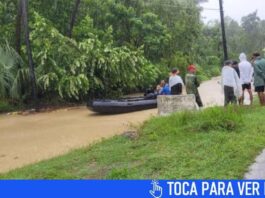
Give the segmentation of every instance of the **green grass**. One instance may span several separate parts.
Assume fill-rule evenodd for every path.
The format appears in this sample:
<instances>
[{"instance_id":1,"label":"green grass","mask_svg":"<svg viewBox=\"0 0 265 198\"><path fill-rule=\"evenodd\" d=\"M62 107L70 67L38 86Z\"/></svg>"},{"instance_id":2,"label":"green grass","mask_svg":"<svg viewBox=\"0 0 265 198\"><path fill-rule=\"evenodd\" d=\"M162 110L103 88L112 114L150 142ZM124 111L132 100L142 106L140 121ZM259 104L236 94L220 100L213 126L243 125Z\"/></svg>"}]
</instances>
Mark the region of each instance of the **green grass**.
<instances>
[{"instance_id":1,"label":"green grass","mask_svg":"<svg viewBox=\"0 0 265 198\"><path fill-rule=\"evenodd\" d=\"M105 179L241 179L256 156L265 146L265 128L264 121L265 109L260 107L238 108L232 107L227 109L219 108L211 108L203 111L179 113L168 117L154 118L144 124L139 130L139 138L132 140L122 136L117 136L87 148L74 151L69 154L35 164L0 175L0 178L31 179Z\"/></svg>"}]
</instances>

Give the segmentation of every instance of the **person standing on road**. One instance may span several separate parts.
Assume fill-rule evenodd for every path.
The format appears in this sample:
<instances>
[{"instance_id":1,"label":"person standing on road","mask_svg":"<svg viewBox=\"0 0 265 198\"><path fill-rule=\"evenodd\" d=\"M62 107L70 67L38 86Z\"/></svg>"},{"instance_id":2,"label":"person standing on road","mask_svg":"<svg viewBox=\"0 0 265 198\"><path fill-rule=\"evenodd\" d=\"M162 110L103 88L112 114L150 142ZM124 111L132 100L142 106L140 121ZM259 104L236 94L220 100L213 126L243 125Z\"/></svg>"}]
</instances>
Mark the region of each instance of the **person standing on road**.
<instances>
[{"instance_id":1,"label":"person standing on road","mask_svg":"<svg viewBox=\"0 0 265 198\"><path fill-rule=\"evenodd\" d=\"M244 93L246 89L250 97L251 105L253 102L253 95L251 87L251 83L253 78L253 68L250 62L247 61L247 57L245 53L241 53L239 57L240 61L239 66L240 76L240 80L242 85L242 89L243 93L241 98L240 100L240 104L243 105L244 99Z\"/></svg>"},{"instance_id":2,"label":"person standing on road","mask_svg":"<svg viewBox=\"0 0 265 198\"><path fill-rule=\"evenodd\" d=\"M265 96L264 92L265 88L265 59L261 57L260 53L257 53L257 52L253 54L253 58L254 74L254 81L255 91L256 93L257 91L260 102L260 104L263 106L265 106Z\"/></svg>"},{"instance_id":3,"label":"person standing on road","mask_svg":"<svg viewBox=\"0 0 265 198\"><path fill-rule=\"evenodd\" d=\"M202 103L201 99L198 89L199 85L200 87L200 82L199 84L196 74L196 66L194 65L189 65L187 69L188 70L188 74L186 74L185 79L186 88L187 94L194 94L196 98L196 103L197 103L199 107L203 107L203 103Z\"/></svg>"},{"instance_id":4,"label":"person standing on road","mask_svg":"<svg viewBox=\"0 0 265 198\"><path fill-rule=\"evenodd\" d=\"M225 61L224 67L223 67L222 71L221 80L221 84L224 91L225 101L224 100L224 105L227 106L229 104L237 104L237 100L241 97L242 93L242 87L238 75L234 69L232 67L232 61Z\"/></svg>"}]
</instances>

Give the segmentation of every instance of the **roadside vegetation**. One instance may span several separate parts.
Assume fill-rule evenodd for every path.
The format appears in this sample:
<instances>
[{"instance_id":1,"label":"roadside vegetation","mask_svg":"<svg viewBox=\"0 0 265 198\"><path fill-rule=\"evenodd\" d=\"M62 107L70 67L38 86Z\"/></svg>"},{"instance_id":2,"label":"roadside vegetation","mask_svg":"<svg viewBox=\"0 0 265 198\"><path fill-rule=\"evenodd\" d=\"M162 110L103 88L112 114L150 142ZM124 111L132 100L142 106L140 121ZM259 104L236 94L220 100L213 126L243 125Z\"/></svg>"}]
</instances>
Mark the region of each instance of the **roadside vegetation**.
<instances>
[{"instance_id":1,"label":"roadside vegetation","mask_svg":"<svg viewBox=\"0 0 265 198\"><path fill-rule=\"evenodd\" d=\"M242 179L250 164L253 163L255 157L265 146L264 108L250 107L239 108L235 107L231 107L226 109L217 107L195 112L189 112L179 113L166 117L155 117L141 126L137 131L137 136L117 136L86 148L73 151L68 154L35 164L0 175L1 179L115 179L226 179Z\"/></svg>"},{"instance_id":2,"label":"roadside vegetation","mask_svg":"<svg viewBox=\"0 0 265 198\"><path fill-rule=\"evenodd\" d=\"M215 21L204 25L201 18L201 3L206 0L157 0L153 1L133 0L38 0L31 1L25 0L7 0L0 3L0 101L7 101L12 106L17 103L35 106L33 100L46 103L52 100L71 102L84 102L91 98L115 98L131 92L142 91L146 88L153 87L162 79L166 78L170 69L177 67L181 70L181 75L185 75L187 64L194 63L198 68L198 75L201 80L206 80L213 76L219 75L222 58L220 23ZM229 50L231 58L236 58L241 51L250 52L264 49L264 30L265 26L264 20L259 20L256 12L242 18L242 24L226 17ZM29 16L26 21L22 12ZM27 43L32 44L30 49Z\"/></svg>"},{"instance_id":3,"label":"roadside vegetation","mask_svg":"<svg viewBox=\"0 0 265 198\"><path fill-rule=\"evenodd\" d=\"M21 109L23 108L20 106L15 105L10 102L2 100L0 100L0 114L3 113L15 111Z\"/></svg>"}]
</instances>

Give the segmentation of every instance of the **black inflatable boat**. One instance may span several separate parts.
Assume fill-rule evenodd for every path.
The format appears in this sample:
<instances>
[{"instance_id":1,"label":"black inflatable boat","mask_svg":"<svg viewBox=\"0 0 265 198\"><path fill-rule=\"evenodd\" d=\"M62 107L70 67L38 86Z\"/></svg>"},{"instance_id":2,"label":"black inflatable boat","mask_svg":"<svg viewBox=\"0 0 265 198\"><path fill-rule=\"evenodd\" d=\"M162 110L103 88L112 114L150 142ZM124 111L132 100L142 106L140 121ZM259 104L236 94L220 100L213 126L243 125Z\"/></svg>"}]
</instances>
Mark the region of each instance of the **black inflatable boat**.
<instances>
[{"instance_id":1,"label":"black inflatable boat","mask_svg":"<svg viewBox=\"0 0 265 198\"><path fill-rule=\"evenodd\" d=\"M147 98L126 98L128 99L110 100L94 100L90 106L88 107L93 111L98 113L107 114L113 114L126 113L130 112L137 111L145 110L155 108L157 107L157 102L156 98L151 98L153 99Z\"/></svg>"}]
</instances>

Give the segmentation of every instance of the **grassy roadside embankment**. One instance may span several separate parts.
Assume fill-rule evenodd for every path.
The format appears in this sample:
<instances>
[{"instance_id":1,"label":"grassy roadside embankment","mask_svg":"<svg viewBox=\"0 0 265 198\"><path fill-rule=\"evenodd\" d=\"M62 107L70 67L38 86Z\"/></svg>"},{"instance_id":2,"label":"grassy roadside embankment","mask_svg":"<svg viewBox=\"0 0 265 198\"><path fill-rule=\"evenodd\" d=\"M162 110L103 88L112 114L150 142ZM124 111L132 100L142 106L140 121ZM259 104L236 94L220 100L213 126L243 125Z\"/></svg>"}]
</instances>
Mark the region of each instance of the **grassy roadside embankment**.
<instances>
[{"instance_id":1,"label":"grassy roadside embankment","mask_svg":"<svg viewBox=\"0 0 265 198\"><path fill-rule=\"evenodd\" d=\"M167 117L163 117L153 118L147 122L138 130L139 135L136 139L132 139L122 136L117 136L87 148L76 150L68 154L35 164L0 175L1 179L80 179L88 179L92 178L101 179L151 179L155 178L164 179L238 179L242 178L248 167L254 160L255 156L265 147L265 130L264 119L265 109L257 107L249 107L243 108L231 107L226 109L217 107L197 112L188 112L180 113Z\"/></svg>"}]
</instances>

